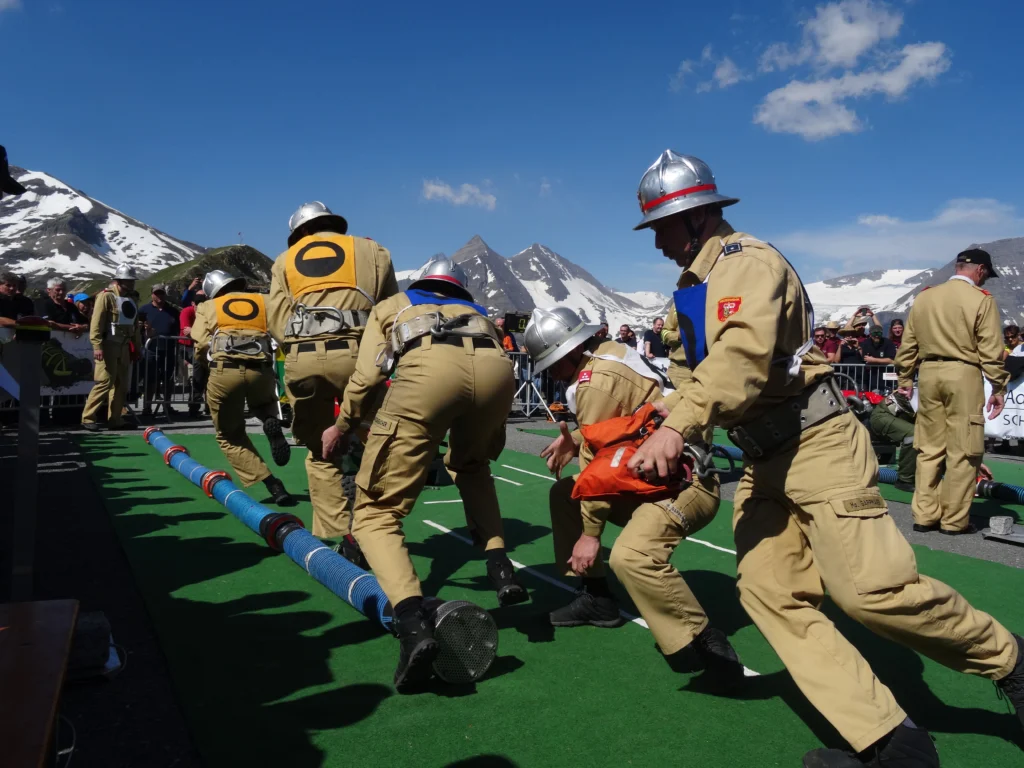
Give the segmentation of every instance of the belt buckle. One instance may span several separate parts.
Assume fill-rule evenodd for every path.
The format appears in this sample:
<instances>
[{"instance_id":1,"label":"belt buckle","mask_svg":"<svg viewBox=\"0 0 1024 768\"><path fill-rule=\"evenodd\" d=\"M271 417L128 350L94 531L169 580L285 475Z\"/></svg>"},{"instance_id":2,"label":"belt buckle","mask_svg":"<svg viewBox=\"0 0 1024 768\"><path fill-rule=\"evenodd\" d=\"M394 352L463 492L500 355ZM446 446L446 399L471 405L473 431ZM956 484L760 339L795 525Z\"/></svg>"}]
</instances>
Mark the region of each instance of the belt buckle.
<instances>
[{"instance_id":1,"label":"belt buckle","mask_svg":"<svg viewBox=\"0 0 1024 768\"><path fill-rule=\"evenodd\" d=\"M738 426L728 431L727 433L731 440L738 445L743 452L752 458L756 459L763 457L764 452L760 445L752 438L744 427Z\"/></svg>"}]
</instances>

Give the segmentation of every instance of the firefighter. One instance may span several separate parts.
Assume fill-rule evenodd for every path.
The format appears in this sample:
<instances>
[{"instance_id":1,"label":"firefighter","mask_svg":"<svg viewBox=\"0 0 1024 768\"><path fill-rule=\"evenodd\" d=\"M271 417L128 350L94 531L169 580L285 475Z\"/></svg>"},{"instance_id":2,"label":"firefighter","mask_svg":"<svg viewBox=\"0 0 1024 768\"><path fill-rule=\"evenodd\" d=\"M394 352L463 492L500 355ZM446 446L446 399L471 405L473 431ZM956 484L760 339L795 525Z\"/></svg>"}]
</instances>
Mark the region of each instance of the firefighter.
<instances>
[{"instance_id":1,"label":"firefighter","mask_svg":"<svg viewBox=\"0 0 1024 768\"><path fill-rule=\"evenodd\" d=\"M994 298L982 287L987 279L999 277L987 251L975 248L958 254L955 264L956 273L945 283L925 289L916 299L908 316L902 344L896 358L900 390L907 398L912 395L914 374L918 372L917 467L917 483L912 504L915 529L954 535L975 533L977 529L970 522L970 508L975 490L975 482L984 452L985 411L992 420L1002 411L1009 374L1003 364L1003 343L1000 312ZM983 382L987 379L993 390L986 403Z\"/></svg>"},{"instance_id":2,"label":"firefighter","mask_svg":"<svg viewBox=\"0 0 1024 768\"><path fill-rule=\"evenodd\" d=\"M82 428L94 432L100 429L99 418L106 409L108 428L112 430L132 430L137 428L136 424L124 421L122 415L130 381L131 363L138 359L141 348L141 338L138 320L138 295L135 290L135 282L138 278L136 268L124 262L117 267L111 284L97 295L90 323L90 339L93 349L95 383L88 396L82 418Z\"/></svg>"},{"instance_id":3,"label":"firefighter","mask_svg":"<svg viewBox=\"0 0 1024 768\"><path fill-rule=\"evenodd\" d=\"M849 409L821 351L812 343L813 309L793 266L771 245L734 230L722 216L723 208L739 201L719 193L711 169L700 159L666 150L643 175L638 194L643 217L637 228L653 228L656 247L686 270L673 297L681 327L694 330L682 338L694 376L665 401L672 413L627 463L633 472L666 478L675 472L686 441L700 439L710 425L723 426L746 456L744 474L735 493L733 526L738 555L738 589L741 602L807 697L853 747L854 753L819 748L803 757L806 768L874 764L927 767L940 764L930 736L914 724L860 654L821 610L826 589L838 608L877 633L907 645L952 668L993 680L1024 718L1024 642L948 586L918 573L913 551L898 530L877 487L877 464L868 433Z\"/></svg>"},{"instance_id":4,"label":"firefighter","mask_svg":"<svg viewBox=\"0 0 1024 768\"><path fill-rule=\"evenodd\" d=\"M278 257L273 266L270 292L266 305L269 331L285 352L285 384L293 412L292 432L297 443L307 447L306 467L313 514L312 534L333 543L333 548L358 564L365 564L351 537L351 509L342 487L342 468L340 457L333 460L321 454L321 434L335 422L335 400L340 400L356 364L360 341L371 309L381 300L399 291L389 251L372 240L348 235L348 222L319 201L301 205L289 220L288 249Z\"/></svg>"},{"instance_id":5,"label":"firefighter","mask_svg":"<svg viewBox=\"0 0 1024 768\"><path fill-rule=\"evenodd\" d=\"M580 575L582 586L573 602L550 613L551 624L559 628L586 625L615 628L624 622L606 579L600 554L601 536L608 520L623 528L611 551L609 564L646 620L662 654L670 658L691 646L713 674L735 683L743 678L743 667L723 631L710 626L706 613L670 559L681 540L703 528L715 518L719 505L719 481L714 474L697 479L673 498L647 503L634 497L615 501L574 500L571 495L580 475L558 479L549 493L556 566L567 576ZM537 374L547 369L553 378L568 385L567 396L580 428L632 413L644 404L660 400L671 389L667 378L632 348L593 337L599 327L586 325L571 309L535 309L525 333L525 344ZM578 432L571 436L563 422L561 435L541 453L557 477L573 456L579 456L582 472L594 456Z\"/></svg>"},{"instance_id":6,"label":"firefighter","mask_svg":"<svg viewBox=\"0 0 1024 768\"><path fill-rule=\"evenodd\" d=\"M430 465L445 434L449 434L444 463L460 494L472 538L486 553L486 571L502 606L523 602L530 597L516 577L505 548L503 526L490 466L504 448L505 424L515 391L511 360L502 349L500 333L466 288L463 270L444 257L432 260L407 290L379 303L370 313L356 368L347 386L336 425L323 433L323 456L335 454L341 441L356 433L365 419L371 422L357 478L353 533L394 609L396 632L401 644L394 686L404 694L426 681L438 650L420 583L406 547L402 526L426 481ZM395 375L378 411L372 411L390 373Z\"/></svg>"},{"instance_id":7,"label":"firefighter","mask_svg":"<svg viewBox=\"0 0 1024 768\"><path fill-rule=\"evenodd\" d=\"M273 459L278 466L286 465L290 456L290 447L278 418L276 383L272 344L267 328L267 317L264 295L245 291L245 280L218 269L206 274L202 288L209 300L199 305L190 334L195 343L195 364L208 367L206 396L220 448L245 487L262 481L276 504L291 505L295 503L281 480L272 475L247 434L245 415L247 403L250 412L259 418L270 444Z\"/></svg>"},{"instance_id":8,"label":"firefighter","mask_svg":"<svg viewBox=\"0 0 1024 768\"><path fill-rule=\"evenodd\" d=\"M897 489L913 493L915 486L915 471L918 452L914 445L916 411L911 402L902 393L892 392L882 402L872 408L867 424L872 434L878 438L899 447L897 481L893 484ZM920 527L915 522L914 529L920 531Z\"/></svg>"}]
</instances>

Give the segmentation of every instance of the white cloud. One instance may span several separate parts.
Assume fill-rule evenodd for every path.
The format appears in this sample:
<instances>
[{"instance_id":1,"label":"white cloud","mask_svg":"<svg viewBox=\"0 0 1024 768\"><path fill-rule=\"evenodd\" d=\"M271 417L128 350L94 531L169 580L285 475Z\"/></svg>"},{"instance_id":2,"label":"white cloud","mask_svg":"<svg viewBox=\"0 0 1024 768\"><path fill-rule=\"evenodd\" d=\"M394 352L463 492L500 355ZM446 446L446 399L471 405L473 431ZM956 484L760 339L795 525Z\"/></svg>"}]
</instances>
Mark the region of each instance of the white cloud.
<instances>
[{"instance_id":1,"label":"white cloud","mask_svg":"<svg viewBox=\"0 0 1024 768\"><path fill-rule=\"evenodd\" d=\"M438 180L423 180L422 197L426 200L438 200L451 203L456 206L475 206L494 211L496 206L496 199L495 195L483 192L479 187L466 183L462 184L456 189L450 185L438 179Z\"/></svg>"},{"instance_id":2,"label":"white cloud","mask_svg":"<svg viewBox=\"0 0 1024 768\"><path fill-rule=\"evenodd\" d=\"M709 91L716 87L723 89L749 78L729 57L724 57L716 66L712 76L712 80L700 84L697 89L699 93Z\"/></svg>"},{"instance_id":3,"label":"white cloud","mask_svg":"<svg viewBox=\"0 0 1024 768\"><path fill-rule=\"evenodd\" d=\"M937 42L906 45L888 66L859 72L847 72L839 77L807 81L795 80L769 93L756 111L754 122L773 132L793 133L812 141L861 130L864 125L855 112L844 104L846 100L881 94L892 100L900 98L914 85L923 81L932 81L950 67L950 59L946 45Z\"/></svg>"},{"instance_id":4,"label":"white cloud","mask_svg":"<svg viewBox=\"0 0 1024 768\"><path fill-rule=\"evenodd\" d=\"M827 272L845 274L881 268L924 268L941 265L972 243L982 243L1021 235L1024 231L1024 220L1013 207L997 200L985 198L960 198L949 201L929 219L910 221L884 214L861 215L854 223L811 230L800 230L773 236L770 240L788 256L798 256L816 265L818 276L812 268L806 278L813 279Z\"/></svg>"},{"instance_id":5,"label":"white cloud","mask_svg":"<svg viewBox=\"0 0 1024 768\"><path fill-rule=\"evenodd\" d=\"M693 71L694 63L689 60L683 60L680 64L676 73L670 78L669 87L672 92L679 92L684 88L686 79Z\"/></svg>"},{"instance_id":6,"label":"white cloud","mask_svg":"<svg viewBox=\"0 0 1024 768\"><path fill-rule=\"evenodd\" d=\"M539 193L541 197L546 197L550 196L552 190L552 186L548 179L545 176L541 181L539 189Z\"/></svg>"},{"instance_id":7,"label":"white cloud","mask_svg":"<svg viewBox=\"0 0 1024 768\"><path fill-rule=\"evenodd\" d=\"M710 91L716 88L723 89L742 81L750 78L732 59L726 56L716 62L712 47L709 43L703 49L699 60L685 60L680 64L676 73L670 80L670 90L677 92L682 90L688 76L699 69L704 71L714 63L714 67L710 80L700 83L696 89L698 93Z\"/></svg>"},{"instance_id":8,"label":"white cloud","mask_svg":"<svg viewBox=\"0 0 1024 768\"><path fill-rule=\"evenodd\" d=\"M0 0L0 12L11 10L16 10L21 8L21 0Z\"/></svg>"}]
</instances>

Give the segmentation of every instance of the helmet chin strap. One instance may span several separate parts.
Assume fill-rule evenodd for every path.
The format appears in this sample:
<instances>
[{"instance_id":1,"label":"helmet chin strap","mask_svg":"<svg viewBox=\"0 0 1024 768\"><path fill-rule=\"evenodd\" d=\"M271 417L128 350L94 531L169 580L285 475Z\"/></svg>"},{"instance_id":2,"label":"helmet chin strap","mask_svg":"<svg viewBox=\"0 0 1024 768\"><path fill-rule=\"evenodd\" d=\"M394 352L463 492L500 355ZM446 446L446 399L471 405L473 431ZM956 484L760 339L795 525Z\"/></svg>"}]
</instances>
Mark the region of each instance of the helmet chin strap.
<instances>
[{"instance_id":1,"label":"helmet chin strap","mask_svg":"<svg viewBox=\"0 0 1024 768\"><path fill-rule=\"evenodd\" d=\"M702 246L699 229L694 227L691 217L685 213L682 217L682 222L690 239L690 245L691 261L699 253Z\"/></svg>"}]
</instances>

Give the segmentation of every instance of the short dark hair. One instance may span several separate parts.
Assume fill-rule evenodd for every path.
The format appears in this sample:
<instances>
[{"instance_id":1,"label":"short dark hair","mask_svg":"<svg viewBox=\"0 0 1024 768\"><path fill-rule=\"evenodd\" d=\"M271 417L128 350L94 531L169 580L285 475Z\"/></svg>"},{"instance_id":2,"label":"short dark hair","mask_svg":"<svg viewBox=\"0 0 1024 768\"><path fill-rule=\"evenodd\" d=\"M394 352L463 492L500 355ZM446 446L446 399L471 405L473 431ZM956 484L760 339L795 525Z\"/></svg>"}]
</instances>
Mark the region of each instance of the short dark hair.
<instances>
[{"instance_id":1,"label":"short dark hair","mask_svg":"<svg viewBox=\"0 0 1024 768\"><path fill-rule=\"evenodd\" d=\"M1004 333L1009 332L1016 334L1020 334L1020 329L1016 324L1011 324L1004 327Z\"/></svg>"},{"instance_id":2,"label":"short dark hair","mask_svg":"<svg viewBox=\"0 0 1024 768\"><path fill-rule=\"evenodd\" d=\"M18 277L14 272L7 271L0 274L0 284L5 284L18 285Z\"/></svg>"}]
</instances>

